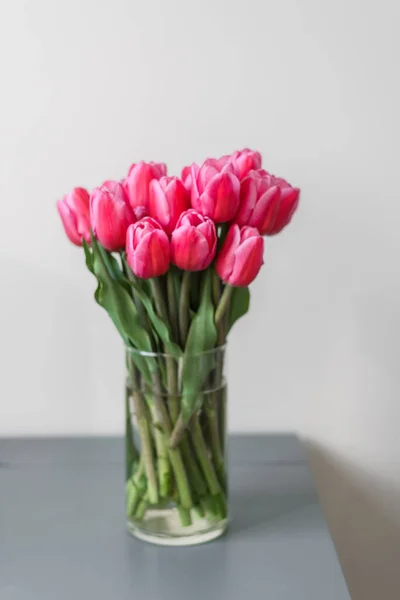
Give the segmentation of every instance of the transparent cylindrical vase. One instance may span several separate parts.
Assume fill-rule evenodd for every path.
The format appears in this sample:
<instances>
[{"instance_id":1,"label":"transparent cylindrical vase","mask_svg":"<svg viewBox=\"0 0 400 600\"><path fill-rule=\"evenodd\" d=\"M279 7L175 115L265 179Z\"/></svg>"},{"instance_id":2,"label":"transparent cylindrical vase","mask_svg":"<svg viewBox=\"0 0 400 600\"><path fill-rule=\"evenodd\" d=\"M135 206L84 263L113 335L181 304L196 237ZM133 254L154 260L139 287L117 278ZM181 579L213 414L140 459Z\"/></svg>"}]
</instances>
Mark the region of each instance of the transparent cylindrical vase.
<instances>
[{"instance_id":1,"label":"transparent cylindrical vase","mask_svg":"<svg viewBox=\"0 0 400 600\"><path fill-rule=\"evenodd\" d=\"M209 541L223 534L227 526L228 508L226 446L226 413L227 397L224 373L225 345L203 353L181 356L137 351L130 348L126 350L127 377L126 382L126 509L128 529L136 538L162 545L192 545Z\"/></svg>"}]
</instances>

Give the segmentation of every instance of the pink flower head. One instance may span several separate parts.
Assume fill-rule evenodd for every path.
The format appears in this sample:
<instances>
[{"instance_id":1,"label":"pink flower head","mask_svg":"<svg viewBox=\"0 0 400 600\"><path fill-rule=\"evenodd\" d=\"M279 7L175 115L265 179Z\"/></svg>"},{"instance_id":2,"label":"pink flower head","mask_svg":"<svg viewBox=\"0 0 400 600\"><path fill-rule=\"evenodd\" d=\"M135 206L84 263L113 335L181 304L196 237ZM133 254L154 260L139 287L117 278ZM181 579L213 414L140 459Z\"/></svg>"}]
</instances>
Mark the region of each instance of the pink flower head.
<instances>
[{"instance_id":1,"label":"pink flower head","mask_svg":"<svg viewBox=\"0 0 400 600\"><path fill-rule=\"evenodd\" d=\"M191 171L192 167L190 166L185 166L182 170L181 175L181 179L184 185L188 192L190 192L191 191L192 183Z\"/></svg>"},{"instance_id":2,"label":"pink flower head","mask_svg":"<svg viewBox=\"0 0 400 600\"><path fill-rule=\"evenodd\" d=\"M229 162L233 165L234 171L240 181L252 170L261 169L262 158L260 153L246 148L242 150L234 152L229 158Z\"/></svg>"},{"instance_id":3,"label":"pink flower head","mask_svg":"<svg viewBox=\"0 0 400 600\"><path fill-rule=\"evenodd\" d=\"M240 206L234 221L241 226L248 225L257 228L262 235L272 235L280 232L289 222L298 205L300 192L298 188L294 188L284 180L273 176L262 170L258 171L251 171L241 184L241 193Z\"/></svg>"},{"instance_id":4,"label":"pink flower head","mask_svg":"<svg viewBox=\"0 0 400 600\"><path fill-rule=\"evenodd\" d=\"M170 235L174 229L179 217L181 213L188 209L190 205L189 199L189 195L181 180L176 177L169 177L165 176L158 179L153 179L150 183L149 206L148 208L150 216L157 220L168 234Z\"/></svg>"},{"instance_id":5,"label":"pink flower head","mask_svg":"<svg viewBox=\"0 0 400 600\"><path fill-rule=\"evenodd\" d=\"M192 165L191 172L191 200L193 208L202 214L207 216L217 223L222 223L232 220L235 215L239 205L240 184L236 175L234 174L232 165L228 164L221 166L216 159L207 159L200 168L196 165Z\"/></svg>"},{"instance_id":6,"label":"pink flower head","mask_svg":"<svg viewBox=\"0 0 400 600\"><path fill-rule=\"evenodd\" d=\"M216 264L216 270L220 278L226 283L232 286L241 287L246 287L255 279L263 263L264 240L256 228L246 226L241 229L236 223L230 227L224 243L217 257Z\"/></svg>"},{"instance_id":7,"label":"pink flower head","mask_svg":"<svg viewBox=\"0 0 400 600\"><path fill-rule=\"evenodd\" d=\"M153 179L159 179L166 174L166 165L163 163L156 163L152 162L148 163L142 161L136 164L132 164L124 181L124 186L128 196L129 202L135 215L136 219L140 219L144 216L148 215L149 193L150 184Z\"/></svg>"},{"instance_id":8,"label":"pink flower head","mask_svg":"<svg viewBox=\"0 0 400 600\"><path fill-rule=\"evenodd\" d=\"M126 244L127 261L133 272L138 278L150 278L159 276L164 274L168 271L170 263L170 243L167 235L160 225L153 219L149 217L144 217L143 219L129 226L127 231Z\"/></svg>"},{"instance_id":9,"label":"pink flower head","mask_svg":"<svg viewBox=\"0 0 400 600\"><path fill-rule=\"evenodd\" d=\"M93 190L90 196L90 217L92 229L94 234L104 248L110 251L118 251L124 249L126 241L126 233L129 226L135 220L133 212L129 205L126 193L122 184L115 181L107 181L99 187Z\"/></svg>"},{"instance_id":10,"label":"pink flower head","mask_svg":"<svg viewBox=\"0 0 400 600\"><path fill-rule=\"evenodd\" d=\"M189 209L180 216L175 229L172 234L171 241L171 250L172 262L181 269L189 271L198 271L206 269L210 264L215 256L217 240L215 226L211 219L199 213L192 209Z\"/></svg>"},{"instance_id":11,"label":"pink flower head","mask_svg":"<svg viewBox=\"0 0 400 600\"><path fill-rule=\"evenodd\" d=\"M90 243L90 228L89 205L89 194L87 190L83 188L77 187L57 202L57 208L63 224L66 233L71 242L76 245L82 246L82 237L88 243Z\"/></svg>"}]
</instances>

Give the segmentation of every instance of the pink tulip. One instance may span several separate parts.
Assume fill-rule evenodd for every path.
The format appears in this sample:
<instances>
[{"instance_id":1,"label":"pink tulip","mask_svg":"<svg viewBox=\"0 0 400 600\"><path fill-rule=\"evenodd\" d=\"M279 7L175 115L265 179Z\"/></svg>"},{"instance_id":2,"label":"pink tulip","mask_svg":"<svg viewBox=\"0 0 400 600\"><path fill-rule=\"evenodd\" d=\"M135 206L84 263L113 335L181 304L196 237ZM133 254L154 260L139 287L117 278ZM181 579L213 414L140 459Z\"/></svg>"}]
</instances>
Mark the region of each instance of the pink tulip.
<instances>
[{"instance_id":1,"label":"pink tulip","mask_svg":"<svg viewBox=\"0 0 400 600\"><path fill-rule=\"evenodd\" d=\"M299 199L299 190L289 185L286 181L275 177L262 170L257 171L251 171L241 184L241 191L240 206L234 221L241 226L248 225L252 227L256 227L261 235L272 235L281 231L289 222L293 214L297 207Z\"/></svg>"},{"instance_id":2,"label":"pink tulip","mask_svg":"<svg viewBox=\"0 0 400 600\"><path fill-rule=\"evenodd\" d=\"M86 189L77 187L73 189L70 193L64 196L63 199L57 202L57 208L63 224L66 233L71 242L76 245L81 246L83 237L90 244L90 228L89 205L89 194Z\"/></svg>"},{"instance_id":3,"label":"pink tulip","mask_svg":"<svg viewBox=\"0 0 400 600\"><path fill-rule=\"evenodd\" d=\"M180 215L189 208L190 204L189 199L189 195L181 180L176 177L165 177L160 178L159 180L153 179L150 184L149 207L149 212L150 216L157 220L167 233L170 235L174 229Z\"/></svg>"},{"instance_id":4,"label":"pink tulip","mask_svg":"<svg viewBox=\"0 0 400 600\"><path fill-rule=\"evenodd\" d=\"M90 216L92 229L95 236L99 240L103 247L110 251L118 251L125 248L127 228L135 221L133 211L129 205L127 196L122 184L114 181L106 181L103 185L93 190L90 197Z\"/></svg>"},{"instance_id":5,"label":"pink tulip","mask_svg":"<svg viewBox=\"0 0 400 600\"><path fill-rule=\"evenodd\" d=\"M167 235L160 225L152 218L146 217L128 227L127 231L126 244L127 261L133 272L136 276L145 279L159 276L164 274L168 271L170 263L170 243Z\"/></svg>"},{"instance_id":6,"label":"pink tulip","mask_svg":"<svg viewBox=\"0 0 400 600\"><path fill-rule=\"evenodd\" d=\"M134 212L136 219L140 219L144 216L148 215L149 193L150 182L154 179L159 179L166 174L166 165L162 163L156 163L152 162L148 163L142 161L136 164L132 164L124 181L124 186L128 196L130 204Z\"/></svg>"},{"instance_id":7,"label":"pink tulip","mask_svg":"<svg viewBox=\"0 0 400 600\"><path fill-rule=\"evenodd\" d=\"M232 286L241 287L246 287L255 279L263 263L263 257L264 241L257 229L248 226L241 228L236 223L230 227L224 243L217 257L216 264L216 270L220 278L226 283Z\"/></svg>"},{"instance_id":8,"label":"pink tulip","mask_svg":"<svg viewBox=\"0 0 400 600\"><path fill-rule=\"evenodd\" d=\"M217 223L222 223L232 220L235 215L239 205L240 184L236 175L234 174L232 165L228 164L221 167L218 163L218 159L207 159L200 168L196 165L192 165L191 174L192 185L191 188L191 200L193 208L202 214L207 216Z\"/></svg>"},{"instance_id":9,"label":"pink tulip","mask_svg":"<svg viewBox=\"0 0 400 600\"><path fill-rule=\"evenodd\" d=\"M191 190L192 185L191 170L192 166L185 166L182 170L181 175L181 179L184 185L188 192L192 191Z\"/></svg>"},{"instance_id":10,"label":"pink tulip","mask_svg":"<svg viewBox=\"0 0 400 600\"><path fill-rule=\"evenodd\" d=\"M234 171L239 179L242 180L252 170L261 169L262 158L260 153L256 151L253 151L247 148L243 149L243 150L234 152L229 158L229 162L233 165Z\"/></svg>"},{"instance_id":11,"label":"pink tulip","mask_svg":"<svg viewBox=\"0 0 400 600\"><path fill-rule=\"evenodd\" d=\"M180 216L175 229L172 234L171 241L171 250L172 262L181 269L189 271L198 271L206 269L210 264L215 256L217 240L215 226L211 219L200 214L193 209L189 209Z\"/></svg>"}]
</instances>

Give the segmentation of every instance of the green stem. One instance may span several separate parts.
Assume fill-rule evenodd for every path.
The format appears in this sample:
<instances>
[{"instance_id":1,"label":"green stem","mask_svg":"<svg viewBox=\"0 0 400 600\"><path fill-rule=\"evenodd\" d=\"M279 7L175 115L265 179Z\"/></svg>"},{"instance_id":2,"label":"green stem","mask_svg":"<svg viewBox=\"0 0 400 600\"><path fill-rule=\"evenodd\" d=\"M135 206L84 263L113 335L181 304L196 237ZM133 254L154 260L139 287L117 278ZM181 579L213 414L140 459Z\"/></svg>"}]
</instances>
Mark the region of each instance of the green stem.
<instances>
[{"instance_id":1,"label":"green stem","mask_svg":"<svg viewBox=\"0 0 400 600\"><path fill-rule=\"evenodd\" d=\"M181 442L186 430L187 426L183 419L181 415L179 415L178 419L177 419L169 440L169 448L175 449Z\"/></svg>"},{"instance_id":2,"label":"green stem","mask_svg":"<svg viewBox=\"0 0 400 600\"><path fill-rule=\"evenodd\" d=\"M138 506L134 515L137 520L141 520L144 516L149 504L149 496L148 492L146 492L143 497Z\"/></svg>"},{"instance_id":3,"label":"green stem","mask_svg":"<svg viewBox=\"0 0 400 600\"><path fill-rule=\"evenodd\" d=\"M231 295L233 291L233 286L226 285L222 294L215 312L215 325L218 330L219 325L227 310L230 302Z\"/></svg>"},{"instance_id":4,"label":"green stem","mask_svg":"<svg viewBox=\"0 0 400 600\"><path fill-rule=\"evenodd\" d=\"M156 448L157 460L157 471L158 483L161 497L166 498L170 493L172 484L169 460L168 449L163 433L154 425L152 429ZM153 420L157 425L157 416L154 403L150 408Z\"/></svg>"},{"instance_id":5,"label":"green stem","mask_svg":"<svg viewBox=\"0 0 400 600\"><path fill-rule=\"evenodd\" d=\"M133 390L133 397L139 432L142 443L142 453L145 471L148 481L148 494L150 503L157 504L159 499L156 473L153 460L153 455L151 437L149 425L146 415L145 405L140 392L137 390Z\"/></svg>"},{"instance_id":6,"label":"green stem","mask_svg":"<svg viewBox=\"0 0 400 600\"><path fill-rule=\"evenodd\" d=\"M190 271L183 271L181 290L179 304L179 325L180 339L182 348L186 347L185 346L189 327L189 302L190 280Z\"/></svg>"},{"instance_id":7,"label":"green stem","mask_svg":"<svg viewBox=\"0 0 400 600\"><path fill-rule=\"evenodd\" d=\"M168 313L161 284L160 277L150 279L150 284L156 308L158 314L164 321L168 326Z\"/></svg>"},{"instance_id":8,"label":"green stem","mask_svg":"<svg viewBox=\"0 0 400 600\"><path fill-rule=\"evenodd\" d=\"M133 515L140 500L141 495L146 488L145 487L146 485L144 480L142 483L142 479L144 479L144 465L143 456L141 456L137 469L133 477L130 477L127 482L126 489L126 502L127 516L130 517Z\"/></svg>"},{"instance_id":9,"label":"green stem","mask_svg":"<svg viewBox=\"0 0 400 600\"><path fill-rule=\"evenodd\" d=\"M132 290L132 295L136 309L138 313L139 320L143 328L144 328L149 332L151 340L153 339L151 334L151 330L150 323L147 313L140 299L138 298L133 289ZM137 277L134 274L127 262L123 252L121 252L120 255L123 272L126 277L130 281L134 284L139 286L140 284Z\"/></svg>"},{"instance_id":10,"label":"green stem","mask_svg":"<svg viewBox=\"0 0 400 600\"><path fill-rule=\"evenodd\" d=\"M191 515L190 510L189 510L178 504L177 507L182 526L185 527L190 526L192 523Z\"/></svg>"},{"instance_id":11,"label":"green stem","mask_svg":"<svg viewBox=\"0 0 400 600\"><path fill-rule=\"evenodd\" d=\"M213 301L215 308L217 307L220 300L221 294L221 281L215 269L216 268L212 268L212 295Z\"/></svg>"},{"instance_id":12,"label":"green stem","mask_svg":"<svg viewBox=\"0 0 400 600\"><path fill-rule=\"evenodd\" d=\"M199 421L198 415L195 415L192 419L192 424L191 428L193 445L196 453L209 489L212 495L220 494L222 490L211 461L208 455L208 450L203 435Z\"/></svg>"},{"instance_id":13,"label":"green stem","mask_svg":"<svg viewBox=\"0 0 400 600\"><path fill-rule=\"evenodd\" d=\"M174 280L176 276L175 271L171 267L166 276L167 280L167 295L168 303L169 321L171 328L174 340L177 344L179 341L178 316L178 312L177 299L175 289L175 282Z\"/></svg>"},{"instance_id":14,"label":"green stem","mask_svg":"<svg viewBox=\"0 0 400 600\"><path fill-rule=\"evenodd\" d=\"M211 448L213 460L220 483L224 488L225 484L225 479L224 456L221 447L218 419L218 405L217 392L212 392L211 405L206 406L206 413L209 425L211 440Z\"/></svg>"},{"instance_id":15,"label":"green stem","mask_svg":"<svg viewBox=\"0 0 400 600\"><path fill-rule=\"evenodd\" d=\"M132 472L132 465L134 460L138 458L138 452L134 444L133 439L132 423L131 420L130 403L131 389L126 382L125 391L125 441L126 463L126 479L130 479Z\"/></svg>"},{"instance_id":16,"label":"green stem","mask_svg":"<svg viewBox=\"0 0 400 600\"><path fill-rule=\"evenodd\" d=\"M193 503L188 479L180 451L177 449L168 448L169 457L175 477L179 495L181 500L181 505L185 508L190 509ZM158 419L164 434L165 443L167 444L172 430L168 412L164 402L159 392L160 388L160 385L158 373L154 373L152 382L154 403Z\"/></svg>"}]
</instances>

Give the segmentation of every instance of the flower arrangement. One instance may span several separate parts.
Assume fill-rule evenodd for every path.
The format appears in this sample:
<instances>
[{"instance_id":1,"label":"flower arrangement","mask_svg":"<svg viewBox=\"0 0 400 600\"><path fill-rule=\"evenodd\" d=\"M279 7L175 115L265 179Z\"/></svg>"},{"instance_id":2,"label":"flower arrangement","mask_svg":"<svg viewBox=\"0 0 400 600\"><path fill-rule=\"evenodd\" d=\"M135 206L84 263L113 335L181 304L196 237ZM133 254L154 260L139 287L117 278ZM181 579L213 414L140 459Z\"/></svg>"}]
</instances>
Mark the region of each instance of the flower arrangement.
<instances>
[{"instance_id":1,"label":"flower arrangement","mask_svg":"<svg viewBox=\"0 0 400 600\"><path fill-rule=\"evenodd\" d=\"M231 327L249 308L249 286L263 265L264 237L279 234L290 221L299 203L299 189L261 169L261 153L245 149L217 159L207 158L202 165L193 164L183 169L180 177L168 176L165 164L140 162L132 165L123 181L106 181L90 192L83 188L75 188L56 204L66 233L72 243L83 248L88 269L97 278L95 301L108 312L125 344L128 374L126 399L127 415L126 447L127 455L126 483L128 516L138 532L152 511L174 506L182 527L191 528L196 517L203 525L225 520L227 511L224 442L225 383L223 375L225 342ZM132 426L134 412L139 436L137 444Z\"/></svg>"}]
</instances>

